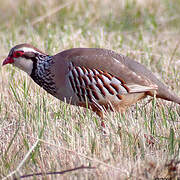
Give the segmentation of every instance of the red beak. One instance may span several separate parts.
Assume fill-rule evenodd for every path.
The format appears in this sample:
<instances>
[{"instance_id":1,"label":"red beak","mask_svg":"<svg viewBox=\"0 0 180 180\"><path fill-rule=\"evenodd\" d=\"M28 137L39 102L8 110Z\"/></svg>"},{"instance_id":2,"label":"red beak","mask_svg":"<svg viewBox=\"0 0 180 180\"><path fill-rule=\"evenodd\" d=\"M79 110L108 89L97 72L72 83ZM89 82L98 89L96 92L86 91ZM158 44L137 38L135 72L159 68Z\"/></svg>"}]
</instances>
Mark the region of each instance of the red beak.
<instances>
[{"instance_id":1,"label":"red beak","mask_svg":"<svg viewBox=\"0 0 180 180\"><path fill-rule=\"evenodd\" d=\"M14 61L11 57L7 57L3 62L2 66L7 64L11 64L15 62Z\"/></svg>"}]
</instances>

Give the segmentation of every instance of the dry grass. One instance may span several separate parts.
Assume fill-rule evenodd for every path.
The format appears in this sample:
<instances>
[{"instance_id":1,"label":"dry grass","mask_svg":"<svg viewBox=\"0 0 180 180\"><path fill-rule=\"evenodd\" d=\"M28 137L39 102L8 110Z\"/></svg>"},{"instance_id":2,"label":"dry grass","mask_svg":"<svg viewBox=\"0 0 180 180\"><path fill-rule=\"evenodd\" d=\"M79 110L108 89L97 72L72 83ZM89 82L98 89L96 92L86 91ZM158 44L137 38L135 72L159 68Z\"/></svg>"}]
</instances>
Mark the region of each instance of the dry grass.
<instances>
[{"instance_id":1,"label":"dry grass","mask_svg":"<svg viewBox=\"0 0 180 180\"><path fill-rule=\"evenodd\" d=\"M125 117L121 117L119 113L107 114L105 121L107 135L103 134L100 125L100 119L93 112L62 103L39 88L26 74L11 66L7 66L0 69L0 178L5 178L16 170L16 176L39 172L60 171L77 167L83 165L97 168L80 170L60 175L44 176L45 179L139 179L169 178L180 177L180 170L178 162L180 158L179 152L180 148L180 109L178 105L160 100L154 100L146 105L147 99L130 108ZM5 58L10 48L16 44L24 42L32 43L37 47L51 54L73 47L101 47L111 49L129 56L144 64L175 92L180 96L180 68L179 64L180 56L180 28L180 4L178 0L153 1L147 0L110 1L86 0L73 1L67 5L67 1L46 0L20 1L7 0L0 3L0 39L1 59ZM67 7L61 8L65 3ZM36 21L40 16L40 21Z\"/></svg>"}]
</instances>

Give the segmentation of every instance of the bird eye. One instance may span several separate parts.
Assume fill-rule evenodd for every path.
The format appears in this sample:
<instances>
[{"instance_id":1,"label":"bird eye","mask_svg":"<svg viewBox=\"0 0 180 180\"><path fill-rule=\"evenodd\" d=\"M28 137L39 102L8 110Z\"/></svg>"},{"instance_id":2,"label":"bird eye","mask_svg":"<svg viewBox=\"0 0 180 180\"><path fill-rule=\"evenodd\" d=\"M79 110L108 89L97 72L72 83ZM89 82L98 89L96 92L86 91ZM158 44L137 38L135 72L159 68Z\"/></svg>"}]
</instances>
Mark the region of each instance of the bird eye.
<instances>
[{"instance_id":1,"label":"bird eye","mask_svg":"<svg viewBox=\"0 0 180 180\"><path fill-rule=\"evenodd\" d=\"M13 53L13 57L16 58L17 58L23 55L24 53L21 51L17 51Z\"/></svg>"}]
</instances>

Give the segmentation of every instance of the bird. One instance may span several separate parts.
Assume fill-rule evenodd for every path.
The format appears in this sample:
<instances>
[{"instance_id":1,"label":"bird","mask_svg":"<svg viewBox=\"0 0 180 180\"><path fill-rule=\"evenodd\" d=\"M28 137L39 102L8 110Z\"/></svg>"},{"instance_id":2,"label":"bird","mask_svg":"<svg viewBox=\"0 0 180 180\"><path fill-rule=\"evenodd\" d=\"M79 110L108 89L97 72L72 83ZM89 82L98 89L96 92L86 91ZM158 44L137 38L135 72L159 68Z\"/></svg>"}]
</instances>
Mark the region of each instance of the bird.
<instances>
[{"instance_id":1,"label":"bird","mask_svg":"<svg viewBox=\"0 0 180 180\"><path fill-rule=\"evenodd\" d=\"M26 72L39 86L55 97L72 105L80 106L85 108L89 108L103 118L104 112L108 110L113 111L125 112L127 108L144 98L150 96L159 98L176 103L180 105L180 98L169 90L167 86L163 83L149 70L143 65L133 59L111 50L100 48L74 48L63 51L54 55L48 55L30 44L25 43L14 46L10 51L6 59L4 60L2 65L11 64Z\"/></svg>"}]
</instances>

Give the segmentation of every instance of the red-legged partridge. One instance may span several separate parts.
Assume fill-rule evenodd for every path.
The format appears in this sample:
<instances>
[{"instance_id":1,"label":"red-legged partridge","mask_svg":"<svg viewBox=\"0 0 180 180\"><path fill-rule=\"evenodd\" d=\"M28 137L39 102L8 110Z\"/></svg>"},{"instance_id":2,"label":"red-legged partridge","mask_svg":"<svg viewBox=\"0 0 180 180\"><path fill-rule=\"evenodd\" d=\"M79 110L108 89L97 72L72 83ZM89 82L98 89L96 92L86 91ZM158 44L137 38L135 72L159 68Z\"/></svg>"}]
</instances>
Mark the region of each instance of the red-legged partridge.
<instances>
[{"instance_id":1,"label":"red-legged partridge","mask_svg":"<svg viewBox=\"0 0 180 180\"><path fill-rule=\"evenodd\" d=\"M153 73L144 66L133 60L120 54L118 54L110 50L95 48L76 48L63 51L53 56L47 55L31 45L27 44L21 44L12 48L9 53L8 57L4 60L3 65L8 64L13 64L29 74L34 81L40 86L43 87L46 91L62 101L65 101L71 104L79 106L88 107L95 111L99 116L103 117L102 110L105 109L115 110L123 112L126 108L135 103L139 100L146 97L148 95L153 96L156 94L156 98L160 98L180 104L180 98L170 92L167 87L154 76Z\"/></svg>"}]
</instances>

